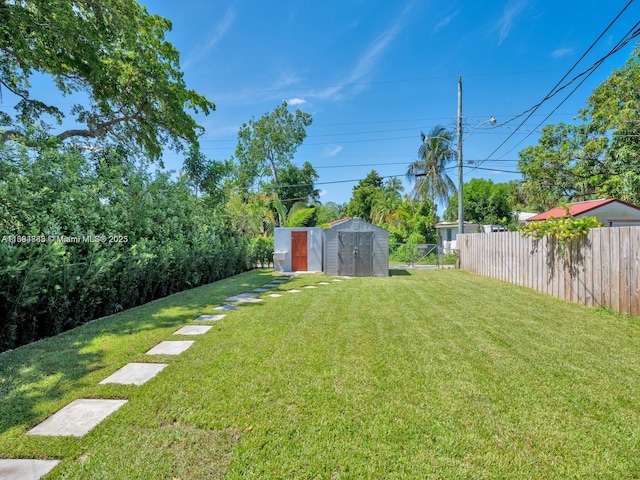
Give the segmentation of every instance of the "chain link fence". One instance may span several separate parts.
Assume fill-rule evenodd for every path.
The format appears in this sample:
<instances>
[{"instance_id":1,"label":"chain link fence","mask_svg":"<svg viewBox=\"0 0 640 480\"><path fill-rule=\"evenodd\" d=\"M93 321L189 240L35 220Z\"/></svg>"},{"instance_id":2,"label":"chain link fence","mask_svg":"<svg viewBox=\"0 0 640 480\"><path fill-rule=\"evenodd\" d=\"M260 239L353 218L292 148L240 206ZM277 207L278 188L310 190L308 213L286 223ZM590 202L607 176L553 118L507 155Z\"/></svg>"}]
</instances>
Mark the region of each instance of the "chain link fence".
<instances>
[{"instance_id":1,"label":"chain link fence","mask_svg":"<svg viewBox=\"0 0 640 480\"><path fill-rule=\"evenodd\" d=\"M457 266L457 253L444 253L443 248L435 244L420 244L390 243L389 263L393 265L398 265L408 267L431 266L441 267L442 266Z\"/></svg>"}]
</instances>

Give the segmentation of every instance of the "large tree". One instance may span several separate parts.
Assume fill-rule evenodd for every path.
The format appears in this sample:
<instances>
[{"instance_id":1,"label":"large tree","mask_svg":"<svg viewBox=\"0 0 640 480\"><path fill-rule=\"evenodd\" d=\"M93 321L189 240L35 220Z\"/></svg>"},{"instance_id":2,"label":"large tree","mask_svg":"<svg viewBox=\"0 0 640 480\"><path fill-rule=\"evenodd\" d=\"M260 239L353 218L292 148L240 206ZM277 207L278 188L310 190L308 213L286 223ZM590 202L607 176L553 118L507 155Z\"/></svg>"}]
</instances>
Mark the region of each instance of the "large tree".
<instances>
[{"instance_id":1,"label":"large tree","mask_svg":"<svg viewBox=\"0 0 640 480\"><path fill-rule=\"evenodd\" d=\"M295 153L306 137L306 128L312 124L312 118L310 114L302 112L298 109L293 113L288 110L287 103L283 102L270 113L266 113L257 120L253 118L241 126L238 133L238 143L236 149L235 156L238 162L237 183L241 188L248 189L252 187L266 175L270 175L275 185L280 184L279 171L283 168L290 166Z\"/></svg>"},{"instance_id":2,"label":"large tree","mask_svg":"<svg viewBox=\"0 0 640 480\"><path fill-rule=\"evenodd\" d=\"M373 169L365 179L360 180L358 184L353 187L352 196L346 207L345 212L347 216L360 218L368 222L372 222L372 212L375 204L383 199L383 178Z\"/></svg>"},{"instance_id":3,"label":"large tree","mask_svg":"<svg viewBox=\"0 0 640 480\"><path fill-rule=\"evenodd\" d=\"M509 184L505 183L494 184L493 181L485 179L473 179L464 185L463 192L463 197L465 209L465 216L467 220L483 224L497 224L506 225L511 223L514 209L510 203L511 188ZM445 212L445 220L449 221L453 221L457 220L457 194L451 198L448 207Z\"/></svg>"},{"instance_id":4,"label":"large tree","mask_svg":"<svg viewBox=\"0 0 640 480\"><path fill-rule=\"evenodd\" d=\"M636 48L626 64L612 73L607 80L597 87L587 101L587 107L579 113L580 123L570 125L566 124L549 125L545 127L537 145L524 149L520 154L519 168L523 175L522 191L530 207L534 209L547 209L565 201L584 200L601 197L616 197L632 203L640 203L640 48Z\"/></svg>"},{"instance_id":5,"label":"large tree","mask_svg":"<svg viewBox=\"0 0 640 480\"><path fill-rule=\"evenodd\" d=\"M294 164L291 164L280 169L279 174L279 185L272 184L270 187L276 193L286 210L290 210L296 202L301 202L305 204L315 204L319 199L320 195L320 191L314 187L314 183L319 177L317 172L310 162L304 162L301 168ZM269 185L264 188L269 189Z\"/></svg>"},{"instance_id":6,"label":"large tree","mask_svg":"<svg viewBox=\"0 0 640 480\"><path fill-rule=\"evenodd\" d=\"M432 202L439 201L448 202L450 195L456 192L455 184L446 173L446 166L455 159L456 152L451 148L453 134L443 126L439 125L431 130L427 136L421 131L421 144L418 150L418 159L410 163L407 172L407 178L414 182L412 193L416 199L426 199Z\"/></svg>"},{"instance_id":7,"label":"large tree","mask_svg":"<svg viewBox=\"0 0 640 480\"><path fill-rule=\"evenodd\" d=\"M519 168L523 175L522 191L530 208L534 210L545 210L556 206L561 202L585 200L598 195L597 188L609 174L602 159L602 154L606 139L598 135L589 134L590 127L586 125L574 125L561 123L543 127L541 136L538 141L538 145L527 147L519 153Z\"/></svg>"},{"instance_id":8,"label":"large tree","mask_svg":"<svg viewBox=\"0 0 640 480\"><path fill-rule=\"evenodd\" d=\"M178 149L186 145L197 146L201 128L191 114L198 113L209 114L216 106L197 92L187 88L179 64L179 51L165 39L165 32L172 28L169 20L150 13L134 0L68 0L62 1L40 0L0 0L0 91L6 100L8 91L17 99L14 116L0 110L0 144L10 140L22 142L33 141L33 130L55 136L58 140L79 139L85 142L112 137L123 143L134 145L150 158L159 159L165 145ZM79 94L81 100L67 113L60 105L35 95L30 83L36 75L48 75L63 95ZM45 123L52 119L60 125L70 112L77 125L52 132Z\"/></svg>"}]
</instances>

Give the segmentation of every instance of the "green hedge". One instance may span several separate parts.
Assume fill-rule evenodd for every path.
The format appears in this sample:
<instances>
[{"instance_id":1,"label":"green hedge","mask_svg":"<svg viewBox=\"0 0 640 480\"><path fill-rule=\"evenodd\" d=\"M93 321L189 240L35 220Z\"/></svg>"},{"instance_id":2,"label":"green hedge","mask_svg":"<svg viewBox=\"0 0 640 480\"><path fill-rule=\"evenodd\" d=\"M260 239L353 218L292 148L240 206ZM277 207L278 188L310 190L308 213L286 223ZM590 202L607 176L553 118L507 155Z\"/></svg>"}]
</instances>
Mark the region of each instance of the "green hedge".
<instances>
[{"instance_id":1,"label":"green hedge","mask_svg":"<svg viewBox=\"0 0 640 480\"><path fill-rule=\"evenodd\" d=\"M208 283L245 271L249 268L247 246L245 241L231 236L216 237L194 243L175 241L162 244L151 241L141 241L131 246L106 244L96 248L81 262L71 262L67 244L59 242L36 244L16 244L0 243L0 317L3 321L0 327L0 351L8 349L59 333L93 319L136 306L167 295Z\"/></svg>"}]
</instances>

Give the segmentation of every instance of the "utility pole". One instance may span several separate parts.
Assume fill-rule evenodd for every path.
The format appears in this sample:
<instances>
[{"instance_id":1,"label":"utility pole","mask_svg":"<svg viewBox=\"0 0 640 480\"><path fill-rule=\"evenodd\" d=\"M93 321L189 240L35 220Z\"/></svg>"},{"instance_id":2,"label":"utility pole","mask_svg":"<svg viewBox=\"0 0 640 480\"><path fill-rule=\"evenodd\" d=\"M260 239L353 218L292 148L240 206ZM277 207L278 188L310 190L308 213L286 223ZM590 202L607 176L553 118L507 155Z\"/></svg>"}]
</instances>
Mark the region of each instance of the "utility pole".
<instances>
[{"instance_id":1,"label":"utility pole","mask_svg":"<svg viewBox=\"0 0 640 480\"><path fill-rule=\"evenodd\" d=\"M457 130L458 141L457 142L458 172L458 234L464 234L464 219L463 196L463 133L462 126L463 122L462 111L462 77L460 74L458 84L458 107Z\"/></svg>"}]
</instances>

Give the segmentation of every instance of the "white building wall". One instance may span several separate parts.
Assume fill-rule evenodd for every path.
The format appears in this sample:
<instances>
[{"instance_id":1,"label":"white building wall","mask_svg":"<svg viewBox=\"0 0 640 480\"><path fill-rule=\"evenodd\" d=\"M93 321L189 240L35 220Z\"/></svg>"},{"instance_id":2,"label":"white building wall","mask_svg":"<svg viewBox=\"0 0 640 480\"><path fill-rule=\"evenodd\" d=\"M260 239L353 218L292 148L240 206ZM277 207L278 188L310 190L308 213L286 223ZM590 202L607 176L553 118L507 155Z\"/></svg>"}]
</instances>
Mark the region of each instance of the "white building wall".
<instances>
[{"instance_id":1,"label":"white building wall","mask_svg":"<svg viewBox=\"0 0 640 480\"><path fill-rule=\"evenodd\" d=\"M317 227L310 227L308 228L274 228L274 267L275 271L292 272L291 236L291 232L296 231L307 231L307 263L308 271L322 272L324 229Z\"/></svg>"},{"instance_id":2,"label":"white building wall","mask_svg":"<svg viewBox=\"0 0 640 480\"><path fill-rule=\"evenodd\" d=\"M604 205L587 212L577 215L575 218L595 216L602 225L606 227L609 226L609 220L640 220L640 210L637 209L625 204L614 202ZM616 222L615 225L620 226L620 222Z\"/></svg>"}]
</instances>

